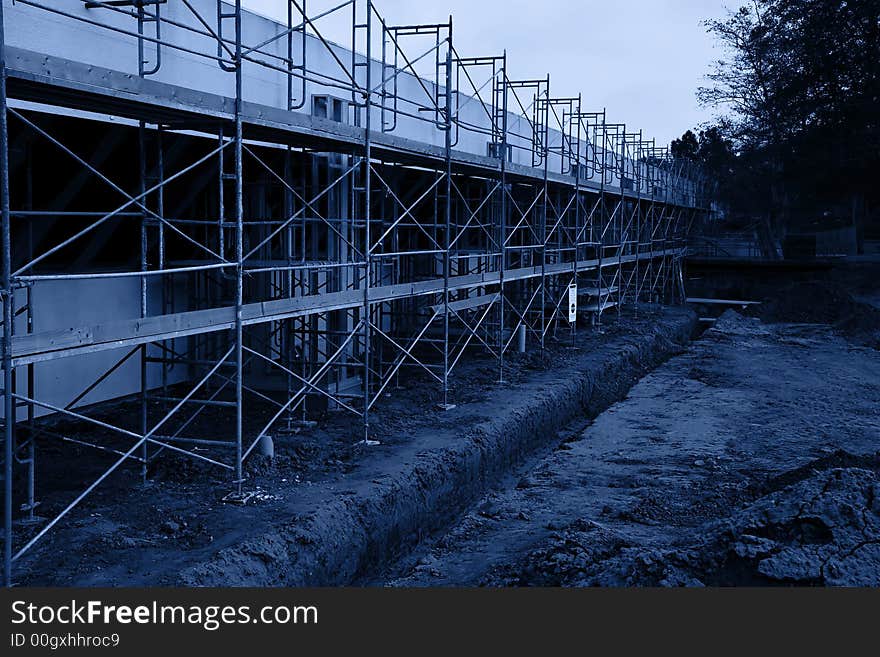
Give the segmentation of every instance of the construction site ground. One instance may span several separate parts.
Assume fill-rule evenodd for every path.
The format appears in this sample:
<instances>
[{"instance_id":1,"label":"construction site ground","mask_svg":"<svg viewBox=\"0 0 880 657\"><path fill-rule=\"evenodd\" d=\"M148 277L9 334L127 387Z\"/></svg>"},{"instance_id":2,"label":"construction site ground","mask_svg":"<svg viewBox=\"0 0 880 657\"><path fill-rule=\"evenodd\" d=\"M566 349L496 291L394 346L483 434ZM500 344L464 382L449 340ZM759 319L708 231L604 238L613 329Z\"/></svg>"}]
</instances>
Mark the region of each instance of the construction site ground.
<instances>
[{"instance_id":1,"label":"construction site ground","mask_svg":"<svg viewBox=\"0 0 880 657\"><path fill-rule=\"evenodd\" d=\"M394 586L476 585L525 586L880 585L880 393L879 310L853 300L840 285L813 281L784 288L746 317L729 310L685 352L645 376L624 398L583 428L576 426L554 451L511 477L507 486L484 497L459 523L395 570L387 572L381 581Z\"/></svg>"},{"instance_id":2,"label":"construction site ground","mask_svg":"<svg viewBox=\"0 0 880 657\"><path fill-rule=\"evenodd\" d=\"M449 401L456 407L444 411L439 384L418 373L390 388L371 414L370 438L379 444L363 445L361 418L340 410L313 417L318 425L274 437L274 459L255 455L246 461L245 504L230 503L227 496L235 490L230 472L165 451L150 467L144 484L137 463L118 469L16 564L19 585L247 585L346 584L378 570L451 523L513 468L534 454L553 447L565 423L584 414L593 416L624 395L638 378L687 344L696 324L694 313L684 308L643 307L638 312L608 313L602 327L581 329L573 338L567 328L548 338L545 353L508 354L501 384L496 358L476 353L460 364L452 380ZM41 440L38 468L39 514L55 514L117 457L77 443ZM125 443L92 426L65 421L50 425L55 434L123 449ZM137 399L96 409L97 416L119 425L137 421ZM252 436L276 409L257 400L245 407L245 425ZM227 426L206 410L189 430L223 434ZM40 525L15 527L22 540L36 532ZM203 451L205 455L222 459L222 452Z\"/></svg>"},{"instance_id":3,"label":"construction site ground","mask_svg":"<svg viewBox=\"0 0 880 657\"><path fill-rule=\"evenodd\" d=\"M135 466L115 473L16 566L19 585L322 585L359 584L405 586L470 585L605 585L880 584L880 320L867 292L857 301L837 284L812 282L786 288L746 315L729 311L695 341L696 314L684 308L645 307L610 315L601 329L559 333L545 351L511 356L500 384L496 359L476 355L460 366L450 398L455 408L443 411L438 386L417 376L392 391L377 408L370 435L379 445L360 445L360 420L342 412L327 413L312 427L275 439L275 457L249 459L245 505L223 500L233 490L229 473L168 454L151 467L144 485ZM99 465L92 450L67 443L41 449L40 477L41 507L58 512ZM272 408L254 404L245 411L248 423L258 428ZM107 417L124 417L127 402L106 408ZM801 312L806 298L814 302L809 314ZM92 429L79 428L91 440L98 438ZM54 428L75 434L73 425Z\"/></svg>"}]
</instances>

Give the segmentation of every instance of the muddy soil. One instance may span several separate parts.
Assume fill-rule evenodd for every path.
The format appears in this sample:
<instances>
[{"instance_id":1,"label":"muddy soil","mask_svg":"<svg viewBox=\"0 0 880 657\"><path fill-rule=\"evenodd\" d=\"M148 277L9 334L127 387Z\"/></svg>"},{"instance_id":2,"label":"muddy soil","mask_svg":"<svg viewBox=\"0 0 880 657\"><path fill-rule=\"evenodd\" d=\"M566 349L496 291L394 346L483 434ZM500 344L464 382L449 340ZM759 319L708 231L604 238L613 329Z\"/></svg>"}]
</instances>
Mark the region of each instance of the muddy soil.
<instances>
[{"instance_id":1,"label":"muddy soil","mask_svg":"<svg viewBox=\"0 0 880 657\"><path fill-rule=\"evenodd\" d=\"M506 586L880 585L880 353L865 344L863 329L852 340L838 323L853 316L853 304L833 291L820 291L831 307L824 310L828 324L785 323L816 290L804 289L761 311L770 323L729 311L688 350L647 375L627 395L585 428L572 425L567 439L553 453L523 469L503 489L487 495L450 530L372 582L396 586L479 585ZM871 317L852 320L871 327Z\"/></svg>"},{"instance_id":2,"label":"muddy soil","mask_svg":"<svg viewBox=\"0 0 880 657\"><path fill-rule=\"evenodd\" d=\"M371 416L371 437L380 444L367 447L356 443L363 435L359 419L341 411L309 415L317 424L275 435L275 458L253 457L247 463L245 490L250 496L244 506L223 502L233 488L230 472L165 451L151 465L142 484L138 466L120 467L16 564L16 581L24 585L273 585L347 583L369 564L380 563L424 539L426 533L448 525L493 481L539 446L558 444L555 394L577 376L587 377L580 385L585 399L569 399L570 414L597 413L624 394L645 371L681 349L695 320L688 310L652 308L608 315L602 329L579 331L573 340L567 331L549 339L546 353L511 354L500 385L496 359L475 352L462 361L452 380L452 410L441 410L439 386L416 375L401 379L376 406ZM56 438L61 435L118 449L127 446L103 430L68 421L42 424L55 435L40 436L38 456L38 513L46 517L58 512L117 456ZM137 431L136 400L92 409L99 418ZM229 421L208 409L187 430L188 436L225 437ZM251 396L245 413L246 433L253 435L274 411L273 405ZM507 446L493 432L504 428L500 420L537 428L533 439ZM40 527L16 524L17 547ZM406 514L415 503L434 510L428 518ZM205 450L200 453L229 463L229 452ZM604 374L604 387L590 386L590 371ZM497 439L507 451L493 462L492 441ZM158 403L151 410L157 420L166 408ZM417 500L405 500L402 491L410 490ZM551 427L547 436L537 431L538 425Z\"/></svg>"}]
</instances>

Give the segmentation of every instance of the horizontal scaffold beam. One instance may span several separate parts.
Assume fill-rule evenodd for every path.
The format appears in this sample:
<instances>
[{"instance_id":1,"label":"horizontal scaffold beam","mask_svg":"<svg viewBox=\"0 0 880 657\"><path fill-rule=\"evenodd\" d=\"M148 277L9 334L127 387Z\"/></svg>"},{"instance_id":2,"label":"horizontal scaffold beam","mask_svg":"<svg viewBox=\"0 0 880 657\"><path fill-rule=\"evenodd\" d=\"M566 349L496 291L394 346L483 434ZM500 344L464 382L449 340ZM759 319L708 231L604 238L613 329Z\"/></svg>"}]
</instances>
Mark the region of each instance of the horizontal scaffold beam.
<instances>
[{"instance_id":1,"label":"horizontal scaffold beam","mask_svg":"<svg viewBox=\"0 0 880 657\"><path fill-rule=\"evenodd\" d=\"M230 329L235 326L235 307L215 308L109 322L97 325L37 332L13 337L12 344L13 365L18 366L86 353L96 352ZM321 313L362 307L364 300L363 289L352 289L343 291L244 304L242 308L243 325L252 325ZM370 303L381 303L406 298L442 293L444 289L444 279L432 280L373 287L368 290ZM582 272L668 256L681 255L681 249L669 249L649 254L633 254L602 260L595 259L579 261L577 271ZM457 291L499 284L499 271L449 277L449 291ZM543 276L541 266L507 270L504 274L505 283ZM573 263L557 263L545 266L543 275L550 276L573 272Z\"/></svg>"},{"instance_id":2,"label":"horizontal scaffold beam","mask_svg":"<svg viewBox=\"0 0 880 657\"><path fill-rule=\"evenodd\" d=\"M431 310L436 314L442 314L446 308L453 312L458 312L477 308L489 305L500 299L500 295L496 293L450 302L447 304L438 304L431 306Z\"/></svg>"}]
</instances>

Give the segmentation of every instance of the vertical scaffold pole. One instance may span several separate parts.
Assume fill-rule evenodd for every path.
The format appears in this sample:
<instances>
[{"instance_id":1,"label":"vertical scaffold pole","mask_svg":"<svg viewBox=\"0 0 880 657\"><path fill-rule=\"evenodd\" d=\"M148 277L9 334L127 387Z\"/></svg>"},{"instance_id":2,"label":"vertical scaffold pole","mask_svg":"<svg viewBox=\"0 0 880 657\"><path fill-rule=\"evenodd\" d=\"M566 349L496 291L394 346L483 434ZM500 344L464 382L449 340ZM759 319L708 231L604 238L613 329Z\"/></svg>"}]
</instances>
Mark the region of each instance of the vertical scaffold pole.
<instances>
[{"instance_id":1,"label":"vertical scaffold pole","mask_svg":"<svg viewBox=\"0 0 880 657\"><path fill-rule=\"evenodd\" d=\"M606 193L607 145L606 111L604 107L601 116L601 160L598 167L601 176L599 193L600 213L600 218L598 244L599 255L598 262L599 273L598 277L600 294L605 284L605 278L603 261L605 254L605 241L608 230L611 225L611 220L607 215L608 206ZM597 327L601 325L603 310L603 305L601 295L596 318ZM609 288L615 287L615 279L613 275ZM619 302L619 293L614 293L614 298ZM595 142L599 143L598 133Z\"/></svg>"},{"instance_id":2,"label":"vertical scaffold pole","mask_svg":"<svg viewBox=\"0 0 880 657\"><path fill-rule=\"evenodd\" d=\"M27 463L27 516L24 520L29 523L35 523L37 519L35 512L36 504L35 496L36 458L36 441L34 428L35 416L35 406L34 402L27 402L28 448ZM25 208L28 212L33 210L33 148L29 141L26 145L26 181ZM27 285L26 290L26 334L34 333L33 292L33 285ZM29 363L26 367L27 387L27 395L30 400L35 399L35 367L33 363ZM27 257L29 262L33 258L34 244L33 223L28 221L27 232Z\"/></svg>"},{"instance_id":3,"label":"vertical scaffold pole","mask_svg":"<svg viewBox=\"0 0 880 657\"><path fill-rule=\"evenodd\" d=\"M446 116L445 127L445 188L446 200L444 216L445 229L444 248L444 282L443 295L444 303L443 374L443 408L449 408L448 394L449 390L449 283L451 263L450 251L452 242L451 238L452 172L451 158L452 138L452 19L450 15L446 60L445 89L445 112Z\"/></svg>"},{"instance_id":4,"label":"vertical scaffold pole","mask_svg":"<svg viewBox=\"0 0 880 657\"><path fill-rule=\"evenodd\" d=\"M569 136L570 141L573 137L575 149L575 188L574 192L575 196L574 204L575 208L574 253L572 268L572 281L575 288L575 296L577 300L578 271L580 256L579 244L581 239L581 208L580 185L581 161L580 157L581 151L581 95L579 93L575 112L577 131L575 137ZM570 323L571 342L574 347L577 319L575 315L575 321ZM601 306L601 295L599 301Z\"/></svg>"},{"instance_id":5,"label":"vertical scaffold pole","mask_svg":"<svg viewBox=\"0 0 880 657\"><path fill-rule=\"evenodd\" d=\"M674 200L674 195L672 187L674 180L674 163L670 158L667 162L667 168L665 173L664 182L665 189L664 200L669 214L664 227L664 246L666 250L664 265L664 287L665 303L672 305L673 301L671 282L672 259L669 254L670 238L670 229L672 228L674 219L677 215L677 211L673 208L671 213L669 209Z\"/></svg>"},{"instance_id":6,"label":"vertical scaffold pole","mask_svg":"<svg viewBox=\"0 0 880 657\"><path fill-rule=\"evenodd\" d=\"M0 1L0 211L2 218L0 225L2 232L2 251L3 269L2 278L3 310L3 342L2 349L3 383L4 433L4 470L3 474L4 494L4 540L3 573L4 586L12 586L12 543L13 539L12 518L13 509L12 496L12 473L14 430L12 387L12 353L13 292L12 288L9 165L5 46L3 3Z\"/></svg>"},{"instance_id":7,"label":"vertical scaffold pole","mask_svg":"<svg viewBox=\"0 0 880 657\"><path fill-rule=\"evenodd\" d=\"M549 124L550 86L550 77L548 73L545 88L547 113L544 120L543 132L542 155L544 160L543 175L543 192L541 208L541 226L540 235L541 243L539 251L541 255L541 272L540 347L542 359L544 358L545 345L546 281L546 255L548 238L546 233L547 225L547 210L549 186ZM540 104L540 97L535 101Z\"/></svg>"},{"instance_id":8,"label":"vertical scaffold pole","mask_svg":"<svg viewBox=\"0 0 880 657\"><path fill-rule=\"evenodd\" d=\"M642 226L641 217L642 213L641 192L641 148L642 132L640 129L639 134L639 139L634 150L634 185L636 189L635 212L636 217L635 240L635 258L634 269L635 289L634 308L636 316L638 315L638 307L640 299L640 283L639 270L641 251L641 243L642 237L641 232Z\"/></svg>"},{"instance_id":9,"label":"vertical scaffold pole","mask_svg":"<svg viewBox=\"0 0 880 657\"><path fill-rule=\"evenodd\" d=\"M371 282L371 150L371 103L372 91L371 60L372 52L371 48L372 0L366 0L366 14L364 28L366 33L365 88L363 105L365 130L364 141L365 172L364 177L364 210L365 232L363 303L363 320L364 343L363 355L364 359L363 382L363 444L369 444L370 371L371 340L370 309L369 293ZM354 69L351 75L356 78ZM356 44L352 43L353 52Z\"/></svg>"},{"instance_id":10,"label":"vertical scaffold pole","mask_svg":"<svg viewBox=\"0 0 880 657\"><path fill-rule=\"evenodd\" d=\"M148 428L148 344L143 344L139 351L140 382L140 433L146 435ZM138 124L139 164L139 186L138 193L143 196L147 188L147 124L141 119ZM140 78L146 77L144 35L145 10L143 6L137 6L138 32L138 74ZM148 256L149 242L147 214L144 210L141 214L140 256L141 273L145 273L149 268ZM140 317L145 318L148 313L148 289L147 278L144 274L140 279ZM140 451L141 465L140 471L142 484L147 482L148 442L144 441ZM145 196L142 201L143 206L148 203Z\"/></svg>"},{"instance_id":11,"label":"vertical scaffold pole","mask_svg":"<svg viewBox=\"0 0 880 657\"><path fill-rule=\"evenodd\" d=\"M594 156L598 163L597 167L600 177L599 197L597 205L599 221L599 230L597 238L593 239L595 218L589 218L590 226L591 242L597 245L598 274L596 278L598 282L598 303L595 315L597 327L601 326L601 321L604 303L603 290L605 283L603 268L603 261L605 249L605 237L607 226L606 220L607 208L605 194L605 187L607 156L606 149L607 141L605 123L605 111L604 107L601 116L601 133L599 127L596 128L593 148ZM599 133L601 136L601 155L596 151L600 142ZM614 280L612 279L610 288L614 286ZM597 116L596 125L600 125Z\"/></svg>"},{"instance_id":12,"label":"vertical scaffold pole","mask_svg":"<svg viewBox=\"0 0 880 657\"><path fill-rule=\"evenodd\" d=\"M617 267L618 271L618 284L620 288L618 299L617 313L619 320L622 310L622 306L628 292L628 286L624 286L623 267L623 252L625 248L625 228L624 221L626 210L626 201L624 181L626 174L626 129L624 125L622 129L622 139L618 136L617 141L621 148L619 175L620 197L620 203L617 215L619 228L618 237L618 263ZM617 128L618 132L622 128Z\"/></svg>"},{"instance_id":13,"label":"vertical scaffold pole","mask_svg":"<svg viewBox=\"0 0 880 657\"><path fill-rule=\"evenodd\" d=\"M147 433L148 417L148 404L147 395L148 391L147 370L147 344L142 344L139 350L139 361L140 375L139 379L140 421L140 432L143 436ZM147 188L146 177L147 173L146 152L146 124L142 119L138 125L139 163L139 183L138 194L143 196ZM148 221L146 211L140 211L140 272L145 273L148 269ZM141 318L146 318L148 311L148 301L147 276L141 275L139 282L139 310ZM140 472L142 483L146 483L147 474L148 444L145 440L140 450L141 465ZM141 203L146 206L147 200L145 196ZM143 56L141 51L140 59L142 63ZM139 45L142 49L142 43L139 39Z\"/></svg>"},{"instance_id":14,"label":"vertical scaffold pole","mask_svg":"<svg viewBox=\"0 0 880 657\"><path fill-rule=\"evenodd\" d=\"M241 493L243 478L242 464L243 418L243 328L242 320L243 292L243 172L242 87L243 83L242 56L241 0L235 0L235 142L234 146L235 158L235 209L236 231L236 299L235 324L235 356L236 378L235 386L236 400L236 450L235 473L237 492Z\"/></svg>"},{"instance_id":15,"label":"vertical scaffold pole","mask_svg":"<svg viewBox=\"0 0 880 657\"><path fill-rule=\"evenodd\" d=\"M156 155L157 159L156 164L157 203L156 207L158 216L162 219L165 215L164 195L165 191L164 183L165 175L163 144L163 128L161 124L157 124L156 131L157 148ZM170 287L172 283L171 277L162 275L160 279L161 295L161 314L174 312L173 303L173 292ZM166 267L166 247L164 225L160 220L157 226L157 239L158 243L157 262L157 268L163 271ZM163 395L167 395L168 377L168 367L164 358L161 367L161 382ZM168 353L167 349L174 343L162 342L163 352Z\"/></svg>"},{"instance_id":16,"label":"vertical scaffold pole","mask_svg":"<svg viewBox=\"0 0 880 657\"><path fill-rule=\"evenodd\" d=\"M506 240L507 186L506 177L508 152L508 95L507 72L507 57L506 49L503 53L501 77L502 93L501 134L501 156L500 171L501 193L500 216L500 232L499 309L499 383L504 383L504 362L505 344L504 327L505 315L504 311L505 299Z\"/></svg>"}]
</instances>

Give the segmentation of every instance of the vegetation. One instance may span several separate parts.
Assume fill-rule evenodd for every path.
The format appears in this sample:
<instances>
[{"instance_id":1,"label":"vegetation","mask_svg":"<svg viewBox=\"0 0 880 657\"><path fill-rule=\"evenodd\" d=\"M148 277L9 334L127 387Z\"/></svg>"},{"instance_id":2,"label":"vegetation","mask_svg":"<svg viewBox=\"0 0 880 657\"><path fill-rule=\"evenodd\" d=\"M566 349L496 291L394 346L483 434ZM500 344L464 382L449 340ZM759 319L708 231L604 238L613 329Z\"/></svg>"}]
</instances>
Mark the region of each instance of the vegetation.
<instances>
[{"instance_id":1,"label":"vegetation","mask_svg":"<svg viewBox=\"0 0 880 657\"><path fill-rule=\"evenodd\" d=\"M699 161L719 182L719 194L732 215L765 215L781 231L817 221L864 219L880 205L880 79L880 3L876 0L753 0L721 20L707 21L706 26L725 49L726 57L716 62L708 77L708 85L698 90L699 101L720 111L714 124L697 132L689 131L673 144L674 156Z\"/></svg>"}]
</instances>

